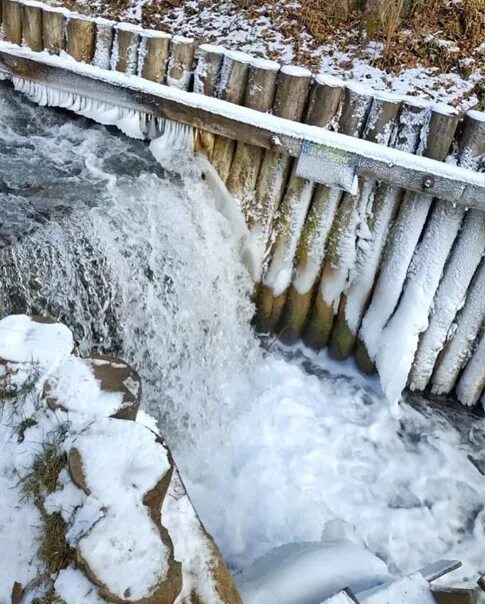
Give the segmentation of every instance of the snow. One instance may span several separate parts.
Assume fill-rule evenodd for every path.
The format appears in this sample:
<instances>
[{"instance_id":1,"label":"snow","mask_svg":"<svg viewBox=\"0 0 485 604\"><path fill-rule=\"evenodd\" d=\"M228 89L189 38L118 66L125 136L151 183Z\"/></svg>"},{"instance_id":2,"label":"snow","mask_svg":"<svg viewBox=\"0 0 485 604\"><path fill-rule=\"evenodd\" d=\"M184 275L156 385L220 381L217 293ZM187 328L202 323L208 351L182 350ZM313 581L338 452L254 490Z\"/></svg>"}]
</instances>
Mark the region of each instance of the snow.
<instances>
[{"instance_id":1,"label":"snow","mask_svg":"<svg viewBox=\"0 0 485 604\"><path fill-rule=\"evenodd\" d=\"M174 543L174 558L182 564L183 578L182 589L174 604L184 604L194 590L202 602L213 604L222 604L221 598L213 581L209 579L212 568L214 555L208 537L204 532L177 470L175 468L162 508L161 516L163 524L171 535L178 535Z\"/></svg>"},{"instance_id":2,"label":"snow","mask_svg":"<svg viewBox=\"0 0 485 604\"><path fill-rule=\"evenodd\" d=\"M148 596L165 579L168 569L168 552L159 532L143 502L144 496L155 487L171 468L166 451L156 440L155 436L140 424L108 418L99 419L76 438L73 444L80 454L87 488L105 513L79 541L79 551L93 573L116 597L123 598L128 588L134 601Z\"/></svg>"},{"instance_id":3,"label":"snow","mask_svg":"<svg viewBox=\"0 0 485 604\"><path fill-rule=\"evenodd\" d=\"M112 392L101 390L100 383L93 374L92 363L88 360L71 357L63 362L49 377L49 398L53 398L65 411L89 414L96 416L111 416L119 410L123 402L123 394L119 392Z\"/></svg>"},{"instance_id":4,"label":"snow","mask_svg":"<svg viewBox=\"0 0 485 604\"><path fill-rule=\"evenodd\" d=\"M306 245L306 256L296 267L293 285L298 292L303 295L311 289L317 280L320 273L323 260L325 253L325 247L330 230L333 223L337 208L342 196L342 191L325 187L319 187L316 192L307 221L311 227Z\"/></svg>"},{"instance_id":5,"label":"snow","mask_svg":"<svg viewBox=\"0 0 485 604\"><path fill-rule=\"evenodd\" d=\"M485 331L481 336L476 348L463 373L456 389L458 399L464 404L470 406L477 404L480 398L482 391L485 387Z\"/></svg>"},{"instance_id":6,"label":"snow","mask_svg":"<svg viewBox=\"0 0 485 604\"><path fill-rule=\"evenodd\" d=\"M432 393L437 394L445 394L451 391L461 370L470 356L472 346L479 333L485 314L485 264L483 260L468 291L466 305L457 318L455 326L452 331L453 337L444 351L434 372L432 379Z\"/></svg>"},{"instance_id":7,"label":"snow","mask_svg":"<svg viewBox=\"0 0 485 604\"><path fill-rule=\"evenodd\" d=\"M362 599L362 602L366 604L435 604L435 600L431 592L428 582L422 577L420 573L415 573L392 583L384 588L378 589L371 595Z\"/></svg>"},{"instance_id":8,"label":"snow","mask_svg":"<svg viewBox=\"0 0 485 604\"><path fill-rule=\"evenodd\" d=\"M392 166L401 166L410 169L419 169L443 178L462 180L468 184L483 187L485 183L485 175L449 164L411 155L398 150L378 145L353 137L346 137L340 134L314 126L305 125L206 96L193 94L175 86L169 87L145 80L133 75L103 70L97 67L46 53L34 53L5 42L0 42L0 48L22 57L40 59L46 64L63 68L73 72L134 90L145 91L211 113L223 115L259 128L277 132L281 136L289 136L300 141L304 139L325 146L335 147L344 152L361 154L365 157ZM40 101L43 105L46 89L43 85L23 81L18 78L13 78L14 84L25 92L29 90L34 97L40 93ZM134 133L130 134L130 129L136 125L132 123L137 117L137 111L125 110L128 122L127 135L140 136L138 128L134 128ZM46 104L55 105L55 94L62 95L60 91L53 89L51 100ZM459 198L463 192L461 188L454 193ZM96 113L89 116L96 120Z\"/></svg>"},{"instance_id":9,"label":"snow","mask_svg":"<svg viewBox=\"0 0 485 604\"><path fill-rule=\"evenodd\" d=\"M335 542L303 543L283 546L271 552L236 577L242 598L246 604L318 604L345 587L349 587L354 591L364 590L386 581L389 577L386 566L381 560L360 546L348 541L333 541Z\"/></svg>"},{"instance_id":10,"label":"snow","mask_svg":"<svg viewBox=\"0 0 485 604\"><path fill-rule=\"evenodd\" d=\"M44 365L54 365L63 358L70 354L74 346L72 335L69 329L62 324L37 322L24 315L11 315L0 321L0 358L13 362L32 362Z\"/></svg>"},{"instance_id":11,"label":"snow","mask_svg":"<svg viewBox=\"0 0 485 604\"><path fill-rule=\"evenodd\" d=\"M485 218L482 212L470 210L467 214L458 240L447 265L438 290L433 302L427 330L422 334L416 354L413 369L410 376L410 386L412 390L424 390L427 386L430 379L438 356L445 343L457 313L464 303L467 291L473 276L479 264L485 248Z\"/></svg>"},{"instance_id":12,"label":"snow","mask_svg":"<svg viewBox=\"0 0 485 604\"><path fill-rule=\"evenodd\" d=\"M425 231L415 252L398 305L382 333L379 343L379 349L375 359L384 392L391 403L397 403L406 385L418 344L420 334L427 330L429 323L428 318L431 306L442 275L445 264L461 225L465 210L461 208L454 208L443 202L436 202L426 225Z\"/></svg>"},{"instance_id":13,"label":"snow","mask_svg":"<svg viewBox=\"0 0 485 604\"><path fill-rule=\"evenodd\" d=\"M303 67L298 66L294 65L285 65L281 67L281 73L290 76L295 77L308 78L312 76L311 71Z\"/></svg>"},{"instance_id":14,"label":"snow","mask_svg":"<svg viewBox=\"0 0 485 604\"><path fill-rule=\"evenodd\" d=\"M72 568L68 568L60 571L54 583L56 593L68 604L103 604L105 601L98 596L96 590L80 570Z\"/></svg>"},{"instance_id":15,"label":"snow","mask_svg":"<svg viewBox=\"0 0 485 604\"><path fill-rule=\"evenodd\" d=\"M265 355L250 330L251 309L246 296L251 283L240 266L238 249L227 223L217 212L207 184L188 176L160 179L140 144L111 134L82 120L63 123L64 118L36 107L28 128L48 127L48 136L39 136L37 131L4 136L27 149L32 162L40 153L47 170L51 161L64 169L82 158L82 179L101 183L94 209L76 198L81 210L60 225L54 219L14 245L21 284L47 273L42 293L68 314L79 284L74 255L65 252L69 244L78 252L83 238L93 247L86 260L104 258L95 270L103 274L103 285L117 304L116 326L123 326L123 352L143 372L146 408L159 417L199 514L220 545L232 569L242 569L281 544L318 541L330 521L340 518L352 526L368 548L386 562L393 574L411 571L443 556L462 558L465 567L458 577L472 581L483 569L483 503L485 492L482 474L468 458L478 454L445 417L430 406L415 408L404 401L397 409L390 408L376 382L359 376L352 363L342 365L300 348L301 356L287 359L276 345ZM19 533L28 545L13 574L0 575L0 601L10 597L11 578L36 574L29 565L35 546L29 525L18 521ZM82 326L81 345L87 350L96 338L90 322L101 332L108 324L108 314L86 303L86 310L75 315ZM18 511L13 500L4 498L8 485L15 486L19 477L6 473L12 466L11 446L1 449L0 474L8 483L0 491L1 516L9 518ZM115 172L121 158L134 168L128 177ZM34 428L26 432L31 448L43 432ZM2 443L12 437L4 415L2 422ZM42 262L31 263L31 249L38 250ZM75 492L66 493L66 502L75 503ZM85 263L88 286L95 283ZM142 416L139 423L152 425L154 421ZM469 420L465 414L460 417L460 429ZM480 422L472 427L481 438ZM93 504L91 518L99 510Z\"/></svg>"}]
</instances>

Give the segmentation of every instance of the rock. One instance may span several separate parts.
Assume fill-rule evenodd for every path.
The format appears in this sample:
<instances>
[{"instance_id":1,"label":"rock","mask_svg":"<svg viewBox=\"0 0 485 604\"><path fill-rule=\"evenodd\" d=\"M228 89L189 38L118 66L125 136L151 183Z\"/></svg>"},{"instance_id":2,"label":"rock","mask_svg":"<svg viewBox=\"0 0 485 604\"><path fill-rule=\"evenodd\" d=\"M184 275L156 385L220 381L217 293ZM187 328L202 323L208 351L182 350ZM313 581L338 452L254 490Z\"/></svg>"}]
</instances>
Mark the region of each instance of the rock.
<instances>
[{"instance_id":1,"label":"rock","mask_svg":"<svg viewBox=\"0 0 485 604\"><path fill-rule=\"evenodd\" d=\"M95 378L100 381L101 389L105 391L116 392L121 392L123 395L122 405L116 413L111 415L111 417L135 421L141 400L142 390L141 379L139 375L129 364L122 360L106 355L95 355L85 360L91 365Z\"/></svg>"},{"instance_id":2,"label":"rock","mask_svg":"<svg viewBox=\"0 0 485 604\"><path fill-rule=\"evenodd\" d=\"M137 372L124 361L107 355L98 355L82 359L72 356L59 366L52 376L45 382L43 396L49 408L54 411L59 410L66 412L79 412L96 417L111 417L135 421L140 403L142 390L140 377Z\"/></svg>"},{"instance_id":3,"label":"rock","mask_svg":"<svg viewBox=\"0 0 485 604\"><path fill-rule=\"evenodd\" d=\"M76 559L79 567L107 601L122 604L173 604L182 589L182 571L180 562L175 560L172 539L164 525L160 510L171 479L173 469L167 451L159 442L155 434L140 424L112 418L103 418L97 420L78 436L75 447L69 451L69 468L75 483L99 502L104 514L80 539L76 549Z\"/></svg>"}]
</instances>

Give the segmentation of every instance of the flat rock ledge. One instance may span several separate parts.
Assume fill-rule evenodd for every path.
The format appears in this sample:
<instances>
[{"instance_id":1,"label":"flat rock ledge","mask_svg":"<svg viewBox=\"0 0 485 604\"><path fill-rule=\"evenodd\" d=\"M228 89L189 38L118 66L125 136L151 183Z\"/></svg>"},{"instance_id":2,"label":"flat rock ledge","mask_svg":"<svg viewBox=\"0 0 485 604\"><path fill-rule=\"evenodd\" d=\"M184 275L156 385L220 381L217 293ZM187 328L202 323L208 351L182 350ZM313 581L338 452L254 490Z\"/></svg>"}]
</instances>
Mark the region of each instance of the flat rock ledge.
<instances>
[{"instance_id":1,"label":"flat rock ledge","mask_svg":"<svg viewBox=\"0 0 485 604\"><path fill-rule=\"evenodd\" d=\"M74 352L74 342L70 330L60 323L16 314L0 321L0 364L5 370L18 374L25 365L34 365L39 376L38 386L41 404L36 413L56 427L62 422L69 427L61 444L67 460L67 468L60 474L56 491L46 495L42 504L48 513L59 512L65 521L67 541L75 554L72 562L50 578L50 591L67 604L77 604L81 599L88 604L111 602L120 604L243 604L217 546L202 524L191 502L170 451L160 434L154 431L155 422L140 412L141 381L137 372L122 360L107 356L78 357ZM15 583L15 593L22 594L22 587Z\"/></svg>"}]
</instances>

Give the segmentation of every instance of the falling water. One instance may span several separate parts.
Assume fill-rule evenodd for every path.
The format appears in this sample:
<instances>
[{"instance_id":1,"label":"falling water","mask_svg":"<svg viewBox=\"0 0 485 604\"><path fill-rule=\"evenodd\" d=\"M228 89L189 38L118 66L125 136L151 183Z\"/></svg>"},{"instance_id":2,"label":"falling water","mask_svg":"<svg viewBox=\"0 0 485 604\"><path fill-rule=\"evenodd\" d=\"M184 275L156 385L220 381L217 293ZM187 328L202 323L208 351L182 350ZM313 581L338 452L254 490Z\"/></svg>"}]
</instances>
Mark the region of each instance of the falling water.
<instances>
[{"instance_id":1,"label":"falling water","mask_svg":"<svg viewBox=\"0 0 485 604\"><path fill-rule=\"evenodd\" d=\"M67 323L74 331L81 353L96 349L120 354L136 366L144 379L144 408L155 416L172 449L200 515L216 538L233 570L242 568L274 547L289 542L319 540L331 519L341 519L396 571L406 572L442 557L457 557L465 561L464 576L482 571L485 542L483 426L477 417L469 429L453 427L446 413L423 404L390 409L375 381L361 379L351 365L338 365L302 349L264 351L251 328L250 280L239 259L239 249L229 224L216 209L210 190L202 179L163 172L144 144L72 116L34 107L5 87L0 88L0 310L50 315Z\"/></svg>"}]
</instances>

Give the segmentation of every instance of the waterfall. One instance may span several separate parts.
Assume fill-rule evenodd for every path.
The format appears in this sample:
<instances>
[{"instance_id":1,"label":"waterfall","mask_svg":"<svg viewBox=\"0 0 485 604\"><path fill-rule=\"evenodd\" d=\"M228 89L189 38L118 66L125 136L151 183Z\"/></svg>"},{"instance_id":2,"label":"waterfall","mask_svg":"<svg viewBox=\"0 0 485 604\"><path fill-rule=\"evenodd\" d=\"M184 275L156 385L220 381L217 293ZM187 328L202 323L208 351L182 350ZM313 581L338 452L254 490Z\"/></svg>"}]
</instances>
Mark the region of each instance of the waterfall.
<instances>
[{"instance_id":1,"label":"waterfall","mask_svg":"<svg viewBox=\"0 0 485 604\"><path fill-rule=\"evenodd\" d=\"M0 313L23 312L52 315L72 328L82 354L94 349L120 354L140 371L144 386L143 407L155 417L174 454L198 512L218 542L232 570L241 569L279 544L319 540L334 519L353 526L356 534L388 563L392 572L407 572L445 556L464 560L463 577L482 571L485 542L483 423L478 417L468 424L462 412L456 428L446 413L427 405L390 408L376 383L359 376L351 364L339 365L300 348L283 351L272 345L265 351L252 331L251 279L240 260L240 241L234 235L234 226L217 208L221 204L195 168L177 157L179 175L160 167L143 141L135 141L82 119L30 105L1 83L0 94Z\"/></svg>"}]
</instances>

